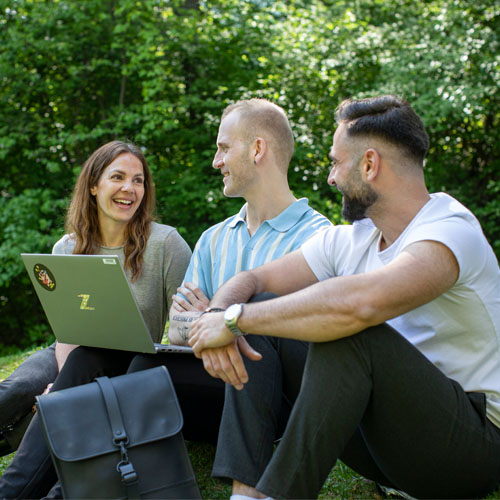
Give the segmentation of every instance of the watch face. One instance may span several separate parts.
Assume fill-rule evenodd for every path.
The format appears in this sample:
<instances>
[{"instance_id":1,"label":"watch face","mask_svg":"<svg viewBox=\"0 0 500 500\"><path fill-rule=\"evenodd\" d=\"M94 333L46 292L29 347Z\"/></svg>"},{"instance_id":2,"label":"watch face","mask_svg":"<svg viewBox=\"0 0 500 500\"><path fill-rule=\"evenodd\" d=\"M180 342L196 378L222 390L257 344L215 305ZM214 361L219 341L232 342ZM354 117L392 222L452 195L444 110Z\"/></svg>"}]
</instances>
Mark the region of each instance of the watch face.
<instances>
[{"instance_id":1,"label":"watch face","mask_svg":"<svg viewBox=\"0 0 500 500\"><path fill-rule=\"evenodd\" d=\"M237 323L243 309L243 304L233 304L226 310L224 314L224 318L226 326L235 336L240 336L245 334L238 328Z\"/></svg>"},{"instance_id":2,"label":"watch face","mask_svg":"<svg viewBox=\"0 0 500 500\"><path fill-rule=\"evenodd\" d=\"M236 325L238 319L241 313L242 309L242 305L240 304L233 304L225 311L224 318L226 322L230 322L231 324Z\"/></svg>"}]
</instances>

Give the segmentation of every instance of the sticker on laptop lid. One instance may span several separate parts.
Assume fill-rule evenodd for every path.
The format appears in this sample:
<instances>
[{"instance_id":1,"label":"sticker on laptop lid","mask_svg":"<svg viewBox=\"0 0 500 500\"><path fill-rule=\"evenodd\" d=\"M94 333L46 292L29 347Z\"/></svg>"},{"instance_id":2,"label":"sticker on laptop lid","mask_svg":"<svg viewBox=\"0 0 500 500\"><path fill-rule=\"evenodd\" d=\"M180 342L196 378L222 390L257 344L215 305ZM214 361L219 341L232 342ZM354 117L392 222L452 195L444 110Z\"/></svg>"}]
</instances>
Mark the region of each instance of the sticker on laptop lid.
<instances>
[{"instance_id":1,"label":"sticker on laptop lid","mask_svg":"<svg viewBox=\"0 0 500 500\"><path fill-rule=\"evenodd\" d=\"M95 310L95 308L87 305L90 298L90 295L88 294L79 294L78 297L82 298L81 304L80 307L81 310Z\"/></svg>"},{"instance_id":2,"label":"sticker on laptop lid","mask_svg":"<svg viewBox=\"0 0 500 500\"><path fill-rule=\"evenodd\" d=\"M41 286L45 289L49 291L54 291L56 288L56 281L51 271L45 266L42 264L38 263L33 267L35 277Z\"/></svg>"},{"instance_id":3,"label":"sticker on laptop lid","mask_svg":"<svg viewBox=\"0 0 500 500\"><path fill-rule=\"evenodd\" d=\"M110 258L104 258L102 259L104 264L117 264L116 259Z\"/></svg>"}]
</instances>

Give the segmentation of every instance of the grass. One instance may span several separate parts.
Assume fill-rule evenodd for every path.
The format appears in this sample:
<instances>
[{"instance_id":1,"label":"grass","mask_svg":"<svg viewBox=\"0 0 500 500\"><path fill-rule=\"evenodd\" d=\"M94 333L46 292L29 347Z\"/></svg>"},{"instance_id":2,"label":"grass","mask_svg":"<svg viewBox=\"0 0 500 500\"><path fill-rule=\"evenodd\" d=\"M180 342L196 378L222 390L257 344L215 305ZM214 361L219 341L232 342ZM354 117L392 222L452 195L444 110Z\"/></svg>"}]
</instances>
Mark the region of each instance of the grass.
<instances>
[{"instance_id":1,"label":"grass","mask_svg":"<svg viewBox=\"0 0 500 500\"><path fill-rule=\"evenodd\" d=\"M22 362L38 349L28 349L28 350L17 352L19 353L5 355L0 358L0 380L2 380L9 376L12 371Z\"/></svg>"},{"instance_id":2,"label":"grass","mask_svg":"<svg viewBox=\"0 0 500 500\"><path fill-rule=\"evenodd\" d=\"M330 474L318 498L323 499L333 499L337 500L354 499L365 499L382 500L382 496L377 491L374 483L359 476L345 465L339 461ZM211 468L215 453L215 446L201 443L188 442L187 446L196 476L203 498L208 499L228 499L231 494L231 489L229 485L224 484L210 476Z\"/></svg>"},{"instance_id":3,"label":"grass","mask_svg":"<svg viewBox=\"0 0 500 500\"><path fill-rule=\"evenodd\" d=\"M382 500L382 496L378 491L374 483L358 475L339 460L328 477L319 496L320 499L344 500L356 499L371 500ZM224 484L210 476L211 468L215 453L215 449L213 445L191 442L187 442L187 447L200 489L204 499L228 499L231 493L231 489L229 485ZM35 350L27 350L21 352L0 357L0 379L2 380L6 377ZM4 472L14 457L14 453L0 458L0 476ZM487 497L487 500L500 499L500 490Z\"/></svg>"}]
</instances>

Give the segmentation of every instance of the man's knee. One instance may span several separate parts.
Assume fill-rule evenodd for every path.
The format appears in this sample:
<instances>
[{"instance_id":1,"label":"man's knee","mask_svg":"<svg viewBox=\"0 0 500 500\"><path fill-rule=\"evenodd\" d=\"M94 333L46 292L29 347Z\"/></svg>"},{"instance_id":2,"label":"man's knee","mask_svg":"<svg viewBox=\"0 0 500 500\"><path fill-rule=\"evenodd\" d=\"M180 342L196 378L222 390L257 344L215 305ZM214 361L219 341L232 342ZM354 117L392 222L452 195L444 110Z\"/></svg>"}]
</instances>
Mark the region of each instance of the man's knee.
<instances>
[{"instance_id":1,"label":"man's knee","mask_svg":"<svg viewBox=\"0 0 500 500\"><path fill-rule=\"evenodd\" d=\"M358 350L370 349L373 344L388 344L403 339L399 333L386 323L382 323L368 328L352 335L326 342L311 343L312 351L316 354L320 353L328 356L335 355L336 352L342 352L346 349L348 350L354 347Z\"/></svg>"}]
</instances>

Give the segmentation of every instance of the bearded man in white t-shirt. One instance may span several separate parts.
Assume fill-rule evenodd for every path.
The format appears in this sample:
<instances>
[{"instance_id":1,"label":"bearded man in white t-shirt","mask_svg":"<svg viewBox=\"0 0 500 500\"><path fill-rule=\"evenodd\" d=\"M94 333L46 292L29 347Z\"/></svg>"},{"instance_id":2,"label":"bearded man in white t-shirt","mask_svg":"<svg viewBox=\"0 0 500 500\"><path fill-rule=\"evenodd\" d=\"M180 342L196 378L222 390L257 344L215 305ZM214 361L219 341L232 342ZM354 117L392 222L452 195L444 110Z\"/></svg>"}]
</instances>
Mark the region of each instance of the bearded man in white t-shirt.
<instances>
[{"instance_id":1,"label":"bearded man in white t-shirt","mask_svg":"<svg viewBox=\"0 0 500 500\"><path fill-rule=\"evenodd\" d=\"M280 402L267 396L277 390L275 380L264 383L257 376L260 362L245 361L249 379L243 390L228 389L213 474L232 480L234 497L315 498L331 468L339 458L365 477L420 498L478 498L496 490L500 481L500 273L498 262L474 215L456 200L443 193L430 194L425 186L423 163L430 143L422 122L408 103L392 95L342 102L336 114L338 124L330 153L332 167L328 182L343 193L343 216L354 224L326 229L289 255L251 271L238 274L219 289L209 305L227 310L203 316L194 324L189 341L200 358L208 357L212 348L236 342L243 344L263 335L311 341L301 383L283 439L273 455L273 443L254 439L264 422L274 419ZM262 291L273 292L281 297L262 303L246 303L251 296ZM282 362L283 378L293 369L283 351L275 356ZM205 364L211 375L223 377L227 367L215 367Z\"/></svg>"}]
</instances>

